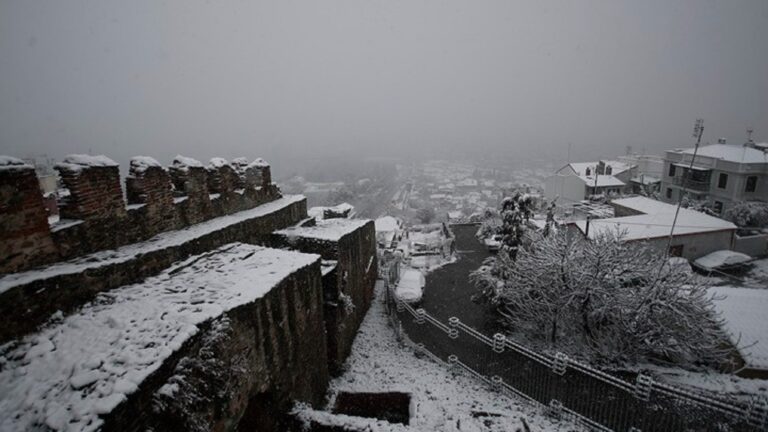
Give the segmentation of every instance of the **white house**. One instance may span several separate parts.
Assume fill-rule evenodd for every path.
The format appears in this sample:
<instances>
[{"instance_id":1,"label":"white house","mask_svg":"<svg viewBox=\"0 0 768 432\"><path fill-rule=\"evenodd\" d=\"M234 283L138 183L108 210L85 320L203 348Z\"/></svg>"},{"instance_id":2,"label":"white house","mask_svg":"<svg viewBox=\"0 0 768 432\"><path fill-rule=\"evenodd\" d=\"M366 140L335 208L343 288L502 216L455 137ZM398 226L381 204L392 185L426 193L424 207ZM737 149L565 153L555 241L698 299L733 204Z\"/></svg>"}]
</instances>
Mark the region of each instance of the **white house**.
<instances>
[{"instance_id":1,"label":"white house","mask_svg":"<svg viewBox=\"0 0 768 432\"><path fill-rule=\"evenodd\" d=\"M553 175L545 179L545 196L550 200L558 198L560 204L565 206L580 202L592 195L629 192L628 183L636 172L636 167L620 161L601 160L596 162L570 163L561 168Z\"/></svg>"},{"instance_id":2,"label":"white house","mask_svg":"<svg viewBox=\"0 0 768 432\"><path fill-rule=\"evenodd\" d=\"M677 202L681 193L695 199L708 201L716 213L723 214L734 202L755 200L756 201L768 201L768 155L763 149L762 144L749 143L742 145L715 144L700 147L691 167L694 152L694 148L666 151L665 164L661 187L661 198L667 202Z\"/></svg>"},{"instance_id":3,"label":"white house","mask_svg":"<svg viewBox=\"0 0 768 432\"><path fill-rule=\"evenodd\" d=\"M614 207L615 217L611 218L574 222L580 231L591 238L605 231L623 234L622 239L627 242L642 241L661 251L666 249L677 206L644 197L633 197L613 200L610 204ZM730 222L693 210L680 208L670 247L670 254L692 260L718 250L731 249L737 227Z\"/></svg>"}]
</instances>

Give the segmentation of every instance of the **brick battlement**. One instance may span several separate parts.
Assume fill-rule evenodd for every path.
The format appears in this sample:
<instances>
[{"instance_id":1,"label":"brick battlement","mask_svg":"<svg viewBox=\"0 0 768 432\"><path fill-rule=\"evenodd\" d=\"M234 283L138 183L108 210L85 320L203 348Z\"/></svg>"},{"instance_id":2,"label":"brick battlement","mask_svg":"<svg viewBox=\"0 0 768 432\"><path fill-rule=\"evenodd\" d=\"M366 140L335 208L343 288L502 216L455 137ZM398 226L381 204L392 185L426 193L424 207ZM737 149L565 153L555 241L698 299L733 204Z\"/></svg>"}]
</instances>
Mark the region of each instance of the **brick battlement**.
<instances>
[{"instance_id":1,"label":"brick battlement","mask_svg":"<svg viewBox=\"0 0 768 432\"><path fill-rule=\"evenodd\" d=\"M241 157L230 163L220 158L214 158L208 167L193 159L178 155L167 169L150 157L136 157L131 160L128 176L125 181L127 204L123 197L118 164L105 156L70 155L56 166L63 184L70 193L59 201L60 221L51 225L47 221L49 212L44 205L34 168L17 159L0 156L0 233L3 239L0 249L0 274L29 270L34 267L146 240L161 232L182 228L221 216L252 208L281 197L279 190L271 181L270 165L261 159L249 163Z\"/></svg>"}]
</instances>

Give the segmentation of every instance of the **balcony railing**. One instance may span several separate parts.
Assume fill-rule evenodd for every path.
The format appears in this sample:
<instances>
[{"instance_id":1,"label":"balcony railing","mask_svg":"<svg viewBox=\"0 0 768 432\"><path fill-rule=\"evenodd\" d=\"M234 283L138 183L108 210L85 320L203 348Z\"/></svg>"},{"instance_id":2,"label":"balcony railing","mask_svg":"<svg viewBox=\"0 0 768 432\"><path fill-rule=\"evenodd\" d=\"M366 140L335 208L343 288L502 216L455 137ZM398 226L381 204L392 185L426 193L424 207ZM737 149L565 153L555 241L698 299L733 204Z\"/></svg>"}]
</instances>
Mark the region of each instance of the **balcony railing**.
<instances>
[{"instance_id":1,"label":"balcony railing","mask_svg":"<svg viewBox=\"0 0 768 432\"><path fill-rule=\"evenodd\" d=\"M681 176L682 177L674 177L673 182L674 184L683 188L692 190L701 191L705 192L709 190L710 186L710 180L698 180L689 178L685 178Z\"/></svg>"}]
</instances>

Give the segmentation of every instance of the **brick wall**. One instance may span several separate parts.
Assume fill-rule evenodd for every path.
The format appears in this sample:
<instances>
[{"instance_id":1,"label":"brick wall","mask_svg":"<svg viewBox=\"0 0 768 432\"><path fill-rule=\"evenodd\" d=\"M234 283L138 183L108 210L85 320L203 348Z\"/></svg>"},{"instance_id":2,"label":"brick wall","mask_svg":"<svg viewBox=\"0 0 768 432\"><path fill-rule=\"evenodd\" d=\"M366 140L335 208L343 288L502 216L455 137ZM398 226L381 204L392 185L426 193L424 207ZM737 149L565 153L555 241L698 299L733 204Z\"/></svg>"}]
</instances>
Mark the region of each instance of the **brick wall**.
<instances>
[{"instance_id":1,"label":"brick wall","mask_svg":"<svg viewBox=\"0 0 768 432\"><path fill-rule=\"evenodd\" d=\"M0 245L0 274L29 270L36 266L70 259L98 251L146 240L161 232L178 229L220 216L246 210L274 200L281 196L279 189L271 181L268 164L259 159L253 164L223 165L216 168L215 192L209 190L209 170L193 159L178 156L168 170L149 157L139 157L132 159L126 183L127 204L123 199L118 165L104 156L72 155L57 165L64 186L71 192L59 203L61 223L48 227L47 212L42 205L41 193L33 170L5 169L2 178L5 200L2 227L8 240ZM251 181L244 181L248 175Z\"/></svg>"},{"instance_id":2,"label":"brick wall","mask_svg":"<svg viewBox=\"0 0 768 432\"><path fill-rule=\"evenodd\" d=\"M7 272L20 270L28 266L40 264L56 258L56 248L50 235L47 212L39 188L39 183L33 168L17 160L15 165L0 166L0 240L0 269Z\"/></svg>"}]
</instances>

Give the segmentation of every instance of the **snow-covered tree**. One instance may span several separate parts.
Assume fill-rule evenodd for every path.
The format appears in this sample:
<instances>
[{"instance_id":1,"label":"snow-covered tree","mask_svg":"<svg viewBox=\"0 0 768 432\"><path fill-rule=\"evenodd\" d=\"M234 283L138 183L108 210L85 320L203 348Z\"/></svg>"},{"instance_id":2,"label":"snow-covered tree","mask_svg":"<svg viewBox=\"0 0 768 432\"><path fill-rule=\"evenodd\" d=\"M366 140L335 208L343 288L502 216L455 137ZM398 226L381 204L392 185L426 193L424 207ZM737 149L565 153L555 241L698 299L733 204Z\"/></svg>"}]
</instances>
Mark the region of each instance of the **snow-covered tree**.
<instances>
[{"instance_id":1,"label":"snow-covered tree","mask_svg":"<svg viewBox=\"0 0 768 432\"><path fill-rule=\"evenodd\" d=\"M762 202L739 202L733 204L725 213L725 218L742 228L759 228L768 227L768 203Z\"/></svg>"},{"instance_id":2,"label":"snow-covered tree","mask_svg":"<svg viewBox=\"0 0 768 432\"><path fill-rule=\"evenodd\" d=\"M501 203L501 212L502 226L499 233L503 235L501 252L514 259L518 249L522 243L524 235L526 231L526 222L533 214L533 203L528 194L524 194L517 192L511 197L504 198Z\"/></svg>"},{"instance_id":3,"label":"snow-covered tree","mask_svg":"<svg viewBox=\"0 0 768 432\"><path fill-rule=\"evenodd\" d=\"M476 234L476 237L482 239L490 237L500 232L502 224L501 216L497 210L493 208L486 208L482 213L480 225Z\"/></svg>"},{"instance_id":4,"label":"snow-covered tree","mask_svg":"<svg viewBox=\"0 0 768 432\"><path fill-rule=\"evenodd\" d=\"M495 306L503 321L515 335L554 351L563 351L573 356L604 364L646 362L673 363L689 367L717 365L726 360L729 351L725 347L720 318L714 311L707 289L700 279L689 272L681 272L669 265L661 254L655 253L644 244L621 242L619 233L602 233L590 241L560 229L545 236L529 232L532 242L519 249L515 258L502 254L488 260L470 277L482 291L482 297Z\"/></svg>"}]
</instances>

